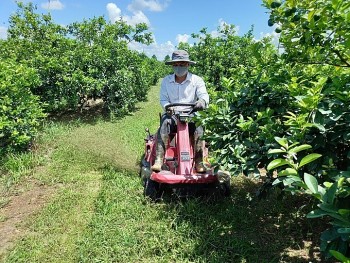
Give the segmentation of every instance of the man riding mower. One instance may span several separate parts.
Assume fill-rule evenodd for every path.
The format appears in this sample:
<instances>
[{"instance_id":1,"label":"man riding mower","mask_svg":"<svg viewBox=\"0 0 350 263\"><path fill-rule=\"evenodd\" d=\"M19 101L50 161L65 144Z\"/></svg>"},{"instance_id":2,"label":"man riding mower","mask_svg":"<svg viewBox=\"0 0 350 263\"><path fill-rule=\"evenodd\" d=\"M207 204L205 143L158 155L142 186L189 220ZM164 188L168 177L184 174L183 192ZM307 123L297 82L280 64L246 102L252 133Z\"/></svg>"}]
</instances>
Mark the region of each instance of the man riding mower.
<instances>
[{"instance_id":1,"label":"man riding mower","mask_svg":"<svg viewBox=\"0 0 350 263\"><path fill-rule=\"evenodd\" d=\"M142 163L142 169L141 174L144 179L145 185L145 195L154 198L159 192L159 187L168 184L174 185L193 184L209 184L219 182L218 175L213 173L212 169L203 163L203 156L206 156L207 150L202 139L203 133L203 128L190 121L194 113L205 109L209 103L209 96L202 78L187 71L189 66L196 63L189 60L188 52L179 49L172 54L172 60L165 63L173 66L174 74L169 75L164 78L161 84L160 97L160 102L165 112L160 119L160 126L156 135L149 135L146 139L145 157ZM229 190L228 176L226 176L225 185Z\"/></svg>"}]
</instances>

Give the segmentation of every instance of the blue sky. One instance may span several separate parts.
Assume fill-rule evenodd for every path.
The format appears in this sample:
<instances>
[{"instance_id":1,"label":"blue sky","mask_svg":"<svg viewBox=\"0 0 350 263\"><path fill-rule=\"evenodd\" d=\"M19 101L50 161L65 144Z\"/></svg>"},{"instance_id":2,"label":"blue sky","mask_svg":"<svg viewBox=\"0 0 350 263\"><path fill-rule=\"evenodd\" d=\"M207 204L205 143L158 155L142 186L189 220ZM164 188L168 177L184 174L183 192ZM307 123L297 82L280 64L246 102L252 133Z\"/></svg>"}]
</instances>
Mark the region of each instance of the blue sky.
<instances>
[{"instance_id":1,"label":"blue sky","mask_svg":"<svg viewBox=\"0 0 350 263\"><path fill-rule=\"evenodd\" d=\"M151 32L154 34L155 41L152 45L147 47L136 44L131 44L130 47L144 52L148 55L156 55L161 61L166 55L170 55L180 41L192 43L193 41L190 36L193 33L198 33L202 28L206 28L214 34L220 24L223 23L234 24L237 28L237 35L245 34L253 24L255 39L259 39L263 36L270 35L277 40L277 36L274 32L274 28L268 27L267 23L268 17L267 10L262 5L262 0L218 0L214 1L194 0L94 0L33 0L32 2L37 5L39 13L45 13L50 12L55 22L59 24L66 25L72 22L78 21L96 16L103 16L108 20L114 21L122 17L128 23L133 25L139 22L144 22L148 24ZM5 39L9 15L16 11L17 7L14 0L0 0L0 37ZM30 2L26 0L22 2Z\"/></svg>"}]
</instances>

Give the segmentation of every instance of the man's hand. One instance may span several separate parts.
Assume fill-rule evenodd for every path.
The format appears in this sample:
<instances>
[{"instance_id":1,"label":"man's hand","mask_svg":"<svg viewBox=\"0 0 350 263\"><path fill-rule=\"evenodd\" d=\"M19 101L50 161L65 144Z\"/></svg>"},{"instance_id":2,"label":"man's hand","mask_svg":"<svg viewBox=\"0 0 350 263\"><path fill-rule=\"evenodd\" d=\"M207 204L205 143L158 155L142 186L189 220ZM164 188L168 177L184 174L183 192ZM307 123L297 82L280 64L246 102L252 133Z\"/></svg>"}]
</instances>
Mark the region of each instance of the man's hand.
<instances>
[{"instance_id":1,"label":"man's hand","mask_svg":"<svg viewBox=\"0 0 350 263\"><path fill-rule=\"evenodd\" d=\"M172 116L174 111L174 107L168 107L166 111L166 114L170 116Z\"/></svg>"},{"instance_id":2,"label":"man's hand","mask_svg":"<svg viewBox=\"0 0 350 263\"><path fill-rule=\"evenodd\" d=\"M191 112L201 111L201 110L205 109L205 102L201 99L195 102L195 106L194 106L192 111Z\"/></svg>"}]
</instances>

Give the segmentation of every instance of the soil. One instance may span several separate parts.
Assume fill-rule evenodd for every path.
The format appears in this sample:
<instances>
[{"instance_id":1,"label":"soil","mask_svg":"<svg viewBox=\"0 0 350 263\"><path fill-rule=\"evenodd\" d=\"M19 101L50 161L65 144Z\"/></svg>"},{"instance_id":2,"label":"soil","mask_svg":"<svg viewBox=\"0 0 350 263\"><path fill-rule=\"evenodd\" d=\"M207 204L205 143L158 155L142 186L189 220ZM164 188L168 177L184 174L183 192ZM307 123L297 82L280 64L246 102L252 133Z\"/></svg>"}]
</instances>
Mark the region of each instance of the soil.
<instances>
[{"instance_id":1,"label":"soil","mask_svg":"<svg viewBox=\"0 0 350 263\"><path fill-rule=\"evenodd\" d=\"M37 212L46 204L50 197L53 193L55 189L52 187L41 185L31 182L29 185L29 190L25 190L15 195L9 197L9 203L0 209L1 220L0 225L0 260L5 252L13 246L16 240L25 234L26 230L23 224L30 216Z\"/></svg>"}]
</instances>

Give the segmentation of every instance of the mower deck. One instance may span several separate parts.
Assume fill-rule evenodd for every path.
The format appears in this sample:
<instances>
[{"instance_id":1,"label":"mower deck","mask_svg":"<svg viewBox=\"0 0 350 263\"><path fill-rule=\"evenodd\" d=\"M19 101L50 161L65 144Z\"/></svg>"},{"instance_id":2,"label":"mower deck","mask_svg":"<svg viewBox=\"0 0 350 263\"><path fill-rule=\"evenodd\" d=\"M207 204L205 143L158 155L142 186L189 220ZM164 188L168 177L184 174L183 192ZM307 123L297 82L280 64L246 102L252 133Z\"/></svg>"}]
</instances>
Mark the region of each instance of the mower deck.
<instances>
[{"instance_id":1,"label":"mower deck","mask_svg":"<svg viewBox=\"0 0 350 263\"><path fill-rule=\"evenodd\" d=\"M200 184L213 183L218 181L218 176L210 173L199 173L184 175L173 174L171 171L163 170L159 172L152 172L150 179L159 183L174 184Z\"/></svg>"}]
</instances>

